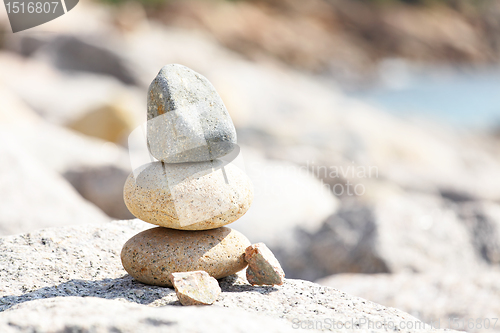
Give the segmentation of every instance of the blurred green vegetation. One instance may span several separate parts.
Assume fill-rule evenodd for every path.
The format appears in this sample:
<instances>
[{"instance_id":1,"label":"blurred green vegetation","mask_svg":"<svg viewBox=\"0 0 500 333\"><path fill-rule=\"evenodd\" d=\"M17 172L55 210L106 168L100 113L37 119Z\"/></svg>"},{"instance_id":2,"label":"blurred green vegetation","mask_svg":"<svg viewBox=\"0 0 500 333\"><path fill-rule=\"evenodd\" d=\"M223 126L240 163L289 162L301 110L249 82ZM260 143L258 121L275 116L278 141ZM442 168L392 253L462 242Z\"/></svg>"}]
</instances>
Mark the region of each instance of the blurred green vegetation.
<instances>
[{"instance_id":1,"label":"blurred green vegetation","mask_svg":"<svg viewBox=\"0 0 500 333\"><path fill-rule=\"evenodd\" d=\"M443 5L452 7L471 6L478 5L489 0L347 0L350 1L355 1L367 4L368 5L392 5L401 4L421 6ZM147 7L157 7L162 5L166 5L177 2L183 2L180 0L99 0L102 2L112 4L120 4L133 1L141 3ZM280 0L198 0L196 1L217 2L268 2L276 4ZM336 0L323 0L327 2Z\"/></svg>"},{"instance_id":2,"label":"blurred green vegetation","mask_svg":"<svg viewBox=\"0 0 500 333\"><path fill-rule=\"evenodd\" d=\"M466 6L468 7L481 5L483 3L489 1L497 1L495 0L353 0L360 2L368 4L385 5L391 5L402 4L418 6L426 6L441 5L458 8Z\"/></svg>"},{"instance_id":3,"label":"blurred green vegetation","mask_svg":"<svg viewBox=\"0 0 500 333\"><path fill-rule=\"evenodd\" d=\"M371 3L380 3L387 4L402 3L418 5L442 4L449 4L453 2L457 2L454 0L356 0L360 2Z\"/></svg>"},{"instance_id":4,"label":"blurred green vegetation","mask_svg":"<svg viewBox=\"0 0 500 333\"><path fill-rule=\"evenodd\" d=\"M147 7L156 7L173 2L175 2L175 0L100 0L101 2L111 4L117 5L129 2L138 2L142 4Z\"/></svg>"}]
</instances>

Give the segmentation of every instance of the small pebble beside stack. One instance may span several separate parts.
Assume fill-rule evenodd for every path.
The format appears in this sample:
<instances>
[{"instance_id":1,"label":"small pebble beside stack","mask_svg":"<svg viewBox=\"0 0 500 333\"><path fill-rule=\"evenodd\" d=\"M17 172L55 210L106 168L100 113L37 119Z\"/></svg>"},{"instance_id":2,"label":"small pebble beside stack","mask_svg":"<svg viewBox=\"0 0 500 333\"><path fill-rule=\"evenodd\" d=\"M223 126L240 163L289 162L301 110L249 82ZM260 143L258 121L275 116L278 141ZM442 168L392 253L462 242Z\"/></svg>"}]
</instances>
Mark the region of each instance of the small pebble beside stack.
<instances>
[{"instance_id":1,"label":"small pebble beside stack","mask_svg":"<svg viewBox=\"0 0 500 333\"><path fill-rule=\"evenodd\" d=\"M211 84L206 78L186 67L179 65L167 65L162 68L150 86L148 93L148 104L147 143L150 154L158 160L141 167L129 175L124 188L124 200L131 213L142 220L160 226L140 233L128 240L122 249L121 258L125 270L138 281L153 285L175 287L180 301L185 305L214 303L220 291L216 279L228 276L242 270L250 263L247 275L251 284L283 284L284 275L277 261L264 244L251 245L247 238L239 232L223 226L235 221L247 212L252 202L253 196L252 184L244 172L232 164L220 159L236 149L236 132L231 119L221 99Z\"/></svg>"}]
</instances>

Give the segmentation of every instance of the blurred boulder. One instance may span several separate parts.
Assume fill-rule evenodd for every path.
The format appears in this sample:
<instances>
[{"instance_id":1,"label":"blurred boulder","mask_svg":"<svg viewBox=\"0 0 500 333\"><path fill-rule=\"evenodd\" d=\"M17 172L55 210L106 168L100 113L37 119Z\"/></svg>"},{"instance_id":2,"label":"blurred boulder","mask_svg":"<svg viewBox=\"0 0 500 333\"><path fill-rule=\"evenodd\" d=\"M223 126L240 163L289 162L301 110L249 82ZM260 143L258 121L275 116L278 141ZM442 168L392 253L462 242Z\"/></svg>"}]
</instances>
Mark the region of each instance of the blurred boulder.
<instances>
[{"instance_id":1,"label":"blurred boulder","mask_svg":"<svg viewBox=\"0 0 500 333\"><path fill-rule=\"evenodd\" d=\"M125 206L123 199L123 187L126 179L131 170L127 151L123 148L114 144L97 139L93 139L60 127L43 122L32 124L14 124L3 130L4 135L12 139L28 153L36 158L46 167L58 173L71 183L81 196L94 204L104 211L108 216L125 219L133 217Z\"/></svg>"},{"instance_id":2,"label":"blurred boulder","mask_svg":"<svg viewBox=\"0 0 500 333\"><path fill-rule=\"evenodd\" d=\"M101 39L87 39L80 36L73 35L69 36L59 35L39 49L34 56L37 57L45 58L58 69L69 71L78 71L89 72L112 76L126 84L136 84L137 81L122 57L111 48Z\"/></svg>"},{"instance_id":3,"label":"blurred boulder","mask_svg":"<svg viewBox=\"0 0 500 333\"><path fill-rule=\"evenodd\" d=\"M129 211L126 206L123 199L123 190L124 184L130 172L128 169L118 165L108 164L104 164L98 167L83 166L70 168L63 175L83 197L93 203L109 216L118 219L129 219L134 217Z\"/></svg>"},{"instance_id":4,"label":"blurred boulder","mask_svg":"<svg viewBox=\"0 0 500 333\"><path fill-rule=\"evenodd\" d=\"M123 186L131 169L127 151L123 148L105 141L90 138L66 129L45 122L22 101L8 89L0 84L0 124L4 137L14 142L28 154L36 159L47 168L66 178L83 197L96 205L109 216L116 218L133 218L123 202Z\"/></svg>"},{"instance_id":5,"label":"blurred boulder","mask_svg":"<svg viewBox=\"0 0 500 333\"><path fill-rule=\"evenodd\" d=\"M232 68L230 64L211 73L216 78L213 83L223 82L228 91L223 95L232 95L233 108L228 110L236 114L240 142L263 151L267 157L290 161L308 168L326 183L335 184L342 177L355 183L366 181L349 171L345 175L331 174L330 169L359 166L378 170L371 178L397 184L407 190L441 195L452 200L470 199L500 201L500 164L496 157L475 142L473 135L456 130L443 125L436 125L422 121L408 121L340 95L336 87L293 72L281 72L270 69L255 68L251 70L244 65ZM292 91L301 91L293 95Z\"/></svg>"},{"instance_id":6,"label":"blurred boulder","mask_svg":"<svg viewBox=\"0 0 500 333\"><path fill-rule=\"evenodd\" d=\"M125 144L127 133L146 119L145 112L145 103L146 97L141 89L128 87L111 77L93 74L82 73L73 75L64 74L38 60L21 58L17 56L0 53L0 79L4 84L8 88L43 118L52 123L75 128L86 134L110 140L116 143ZM38 89L26 89L25 81L27 81Z\"/></svg>"},{"instance_id":7,"label":"blurred boulder","mask_svg":"<svg viewBox=\"0 0 500 333\"><path fill-rule=\"evenodd\" d=\"M500 265L500 204L489 202L466 202L457 205L456 209L461 219L468 230L472 244L480 258L490 265Z\"/></svg>"},{"instance_id":8,"label":"blurred boulder","mask_svg":"<svg viewBox=\"0 0 500 333\"><path fill-rule=\"evenodd\" d=\"M0 123L4 124L11 123L27 123L32 122L41 121L41 118L30 108L15 94L9 89L3 85L0 80Z\"/></svg>"},{"instance_id":9,"label":"blurred boulder","mask_svg":"<svg viewBox=\"0 0 500 333\"><path fill-rule=\"evenodd\" d=\"M242 149L245 171L250 178L254 187L254 201L247 213L230 226L244 234L254 243L263 242L272 249L284 245L293 248L301 245L294 236L298 230L306 230L312 233L316 232L321 226L322 221L336 211L338 206L338 199L313 176L304 168L290 163L268 160L257 152L243 147Z\"/></svg>"},{"instance_id":10,"label":"blurred boulder","mask_svg":"<svg viewBox=\"0 0 500 333\"><path fill-rule=\"evenodd\" d=\"M9 48L23 55L43 59L43 61L60 70L71 72L75 71L80 72L89 72L113 77L128 85L138 84L128 65L124 61L123 57L112 49L108 42L96 36L89 38L82 35L74 34L53 34L48 36L28 35L13 39Z\"/></svg>"},{"instance_id":11,"label":"blurred boulder","mask_svg":"<svg viewBox=\"0 0 500 333\"><path fill-rule=\"evenodd\" d=\"M286 271L288 276L314 280L324 276L339 273L382 273L447 271L448 272L459 272L463 270L471 270L487 265L480 258L479 249L474 248L467 229L453 208L439 197L423 194L388 191L384 194L380 193L376 198L365 201L354 198L343 200L339 211L326 219L321 228L313 233L302 232L299 236L301 246L293 251L281 250L276 253Z\"/></svg>"},{"instance_id":12,"label":"blurred boulder","mask_svg":"<svg viewBox=\"0 0 500 333\"><path fill-rule=\"evenodd\" d=\"M500 271L494 271L472 270L464 269L460 272L447 272L443 271L420 274L401 273L395 274L338 274L318 280L317 283L335 288L347 293L353 294L384 305L397 308L407 312L427 323L433 323L435 327L448 328L470 332L500 332L500 328L497 322L498 313L500 313Z\"/></svg>"},{"instance_id":13,"label":"blurred boulder","mask_svg":"<svg viewBox=\"0 0 500 333\"><path fill-rule=\"evenodd\" d=\"M23 56L28 57L32 56L38 49L48 43L49 43L51 37L42 35L24 35L17 38L13 38L9 39L9 44L8 42L7 48L9 51L13 51Z\"/></svg>"},{"instance_id":14,"label":"blurred boulder","mask_svg":"<svg viewBox=\"0 0 500 333\"><path fill-rule=\"evenodd\" d=\"M81 198L75 190L61 177L56 173L45 167L42 163L28 155L3 129L0 135L0 187L2 188L0 204L0 233L4 235L28 232L42 228L79 224L90 221L97 223L102 223L108 221L108 217L92 204Z\"/></svg>"},{"instance_id":15,"label":"blurred boulder","mask_svg":"<svg viewBox=\"0 0 500 333\"><path fill-rule=\"evenodd\" d=\"M76 131L86 135L117 143L122 143L126 142L127 135L131 133L134 128L135 123L133 117L125 110L121 106L116 104L104 105L94 110L86 112L80 117L69 124L68 127Z\"/></svg>"}]
</instances>

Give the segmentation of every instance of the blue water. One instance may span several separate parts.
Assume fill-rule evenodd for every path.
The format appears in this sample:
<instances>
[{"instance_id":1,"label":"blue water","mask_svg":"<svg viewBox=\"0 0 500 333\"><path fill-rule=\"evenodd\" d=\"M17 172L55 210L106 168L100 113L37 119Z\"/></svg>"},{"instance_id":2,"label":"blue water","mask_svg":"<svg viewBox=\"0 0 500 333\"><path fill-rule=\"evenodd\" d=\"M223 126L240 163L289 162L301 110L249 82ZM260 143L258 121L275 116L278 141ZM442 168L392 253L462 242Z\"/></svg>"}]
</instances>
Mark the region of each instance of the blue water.
<instances>
[{"instance_id":1,"label":"blue water","mask_svg":"<svg viewBox=\"0 0 500 333\"><path fill-rule=\"evenodd\" d=\"M431 118L461 127L481 129L486 128L500 127L500 68L467 69L453 68L443 68L409 69L405 65L395 64L381 68L381 81L369 89L348 93L349 95L399 115L406 116L422 116L426 118Z\"/></svg>"}]
</instances>

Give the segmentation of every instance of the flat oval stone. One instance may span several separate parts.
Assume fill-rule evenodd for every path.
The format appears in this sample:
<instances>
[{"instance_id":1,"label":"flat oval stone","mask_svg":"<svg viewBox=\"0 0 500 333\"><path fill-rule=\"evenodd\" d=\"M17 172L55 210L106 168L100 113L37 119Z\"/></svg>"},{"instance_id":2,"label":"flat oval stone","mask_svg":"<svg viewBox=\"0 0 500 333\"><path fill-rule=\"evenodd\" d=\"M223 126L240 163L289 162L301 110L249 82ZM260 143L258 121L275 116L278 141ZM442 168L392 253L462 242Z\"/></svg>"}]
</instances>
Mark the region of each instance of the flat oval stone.
<instances>
[{"instance_id":1,"label":"flat oval stone","mask_svg":"<svg viewBox=\"0 0 500 333\"><path fill-rule=\"evenodd\" d=\"M232 151L236 142L236 130L228 112L222 100L211 83L204 77L198 73L184 66L176 64L171 64L163 67L150 85L148 93L147 114L147 137L149 151L155 158L166 163L174 163L208 161L224 156Z\"/></svg>"},{"instance_id":2,"label":"flat oval stone","mask_svg":"<svg viewBox=\"0 0 500 333\"><path fill-rule=\"evenodd\" d=\"M217 228L235 221L247 212L253 200L253 188L250 180L242 170L235 166L219 160L206 162L171 164L156 162L145 165L142 171L135 171L129 175L124 187L124 200L131 213L138 218L150 223L165 227L184 230L203 230Z\"/></svg>"},{"instance_id":3,"label":"flat oval stone","mask_svg":"<svg viewBox=\"0 0 500 333\"><path fill-rule=\"evenodd\" d=\"M231 275L243 269L247 266L244 258L246 249L250 244L249 240L242 234L230 228L224 227L210 230L194 231L187 231L158 227L141 232L129 239L123 247L121 254L122 265L132 277L141 282L148 284L162 286L172 286L168 275L175 272L204 271L211 276L217 279Z\"/></svg>"}]
</instances>

